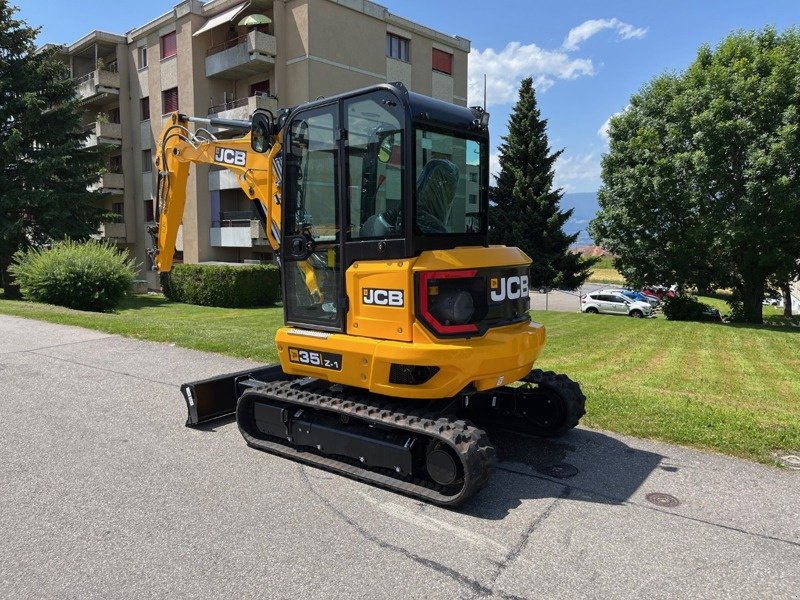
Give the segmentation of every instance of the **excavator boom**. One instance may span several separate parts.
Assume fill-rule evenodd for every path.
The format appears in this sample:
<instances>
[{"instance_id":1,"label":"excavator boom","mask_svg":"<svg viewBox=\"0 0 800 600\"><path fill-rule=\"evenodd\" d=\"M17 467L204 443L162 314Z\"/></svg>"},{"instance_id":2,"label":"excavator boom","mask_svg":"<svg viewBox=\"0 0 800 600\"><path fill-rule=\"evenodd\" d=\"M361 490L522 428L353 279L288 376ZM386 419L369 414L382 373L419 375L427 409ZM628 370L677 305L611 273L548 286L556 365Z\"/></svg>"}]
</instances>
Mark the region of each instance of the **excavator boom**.
<instances>
[{"instance_id":1,"label":"excavator boom","mask_svg":"<svg viewBox=\"0 0 800 600\"><path fill-rule=\"evenodd\" d=\"M158 172L157 217L155 268L160 272L171 272L178 231L185 211L187 183L191 164L207 164L226 168L234 173L243 192L255 205L265 230L267 240L274 251L280 250L281 199L281 171L280 156L282 148L277 133L266 153L252 151L250 121L236 121L190 117L174 112L158 138L156 164ZM218 139L205 128L193 133L188 129L190 123L212 126L226 126L248 131L245 135L235 139Z\"/></svg>"}]
</instances>

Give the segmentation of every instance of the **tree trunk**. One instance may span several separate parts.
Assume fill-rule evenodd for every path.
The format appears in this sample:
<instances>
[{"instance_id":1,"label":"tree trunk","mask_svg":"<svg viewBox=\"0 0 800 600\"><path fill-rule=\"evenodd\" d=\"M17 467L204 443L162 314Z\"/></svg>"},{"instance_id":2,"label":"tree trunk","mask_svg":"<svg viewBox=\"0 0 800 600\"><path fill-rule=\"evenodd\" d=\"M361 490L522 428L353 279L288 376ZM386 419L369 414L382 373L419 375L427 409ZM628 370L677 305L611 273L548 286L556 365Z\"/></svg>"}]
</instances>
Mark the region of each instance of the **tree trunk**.
<instances>
[{"instance_id":1,"label":"tree trunk","mask_svg":"<svg viewBox=\"0 0 800 600\"><path fill-rule=\"evenodd\" d=\"M791 290L789 282L787 282L780 286L783 294L784 302L784 317L792 317L792 303Z\"/></svg>"},{"instance_id":2,"label":"tree trunk","mask_svg":"<svg viewBox=\"0 0 800 600\"><path fill-rule=\"evenodd\" d=\"M5 256L0 256L0 285L3 289L3 297L6 299L17 299L21 298L20 288L15 284L8 270L11 261Z\"/></svg>"},{"instance_id":3,"label":"tree trunk","mask_svg":"<svg viewBox=\"0 0 800 600\"><path fill-rule=\"evenodd\" d=\"M742 287L743 315L744 321L748 323L763 324L763 310L762 305L764 298L765 285L766 283L765 278L756 278L756 280L745 281Z\"/></svg>"}]
</instances>

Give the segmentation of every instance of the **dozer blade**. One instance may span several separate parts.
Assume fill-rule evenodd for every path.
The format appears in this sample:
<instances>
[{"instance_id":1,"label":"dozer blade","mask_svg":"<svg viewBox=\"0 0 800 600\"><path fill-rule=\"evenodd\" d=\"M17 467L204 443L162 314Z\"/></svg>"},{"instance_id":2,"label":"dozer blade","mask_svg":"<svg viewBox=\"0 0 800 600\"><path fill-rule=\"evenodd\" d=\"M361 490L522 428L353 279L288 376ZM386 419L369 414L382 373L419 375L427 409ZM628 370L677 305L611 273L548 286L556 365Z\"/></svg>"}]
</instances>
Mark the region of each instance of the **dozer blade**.
<instances>
[{"instance_id":1,"label":"dozer blade","mask_svg":"<svg viewBox=\"0 0 800 600\"><path fill-rule=\"evenodd\" d=\"M262 382L268 382L286 378L279 364L275 364L255 369L241 371L183 384L181 390L187 405L188 413L186 427L193 427L203 423L235 414L238 399L240 394L239 385L241 381L256 380Z\"/></svg>"}]
</instances>

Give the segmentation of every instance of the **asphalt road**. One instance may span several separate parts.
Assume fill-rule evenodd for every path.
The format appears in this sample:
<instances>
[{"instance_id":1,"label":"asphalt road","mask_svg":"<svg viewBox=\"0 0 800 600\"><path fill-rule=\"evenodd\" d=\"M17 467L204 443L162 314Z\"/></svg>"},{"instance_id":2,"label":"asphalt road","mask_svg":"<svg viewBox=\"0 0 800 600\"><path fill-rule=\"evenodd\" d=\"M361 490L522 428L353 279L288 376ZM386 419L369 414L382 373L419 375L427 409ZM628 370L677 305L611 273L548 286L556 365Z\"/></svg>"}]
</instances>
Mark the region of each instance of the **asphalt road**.
<instances>
[{"instance_id":1,"label":"asphalt road","mask_svg":"<svg viewBox=\"0 0 800 600\"><path fill-rule=\"evenodd\" d=\"M247 448L231 420L201 431L184 428L185 408L177 387L183 382L250 366L248 362L80 329L0 316L0 575L0 598L551 598L613 597L618 598L797 598L800 583L800 473L582 428L555 443L506 434L493 437L502 460L488 486L460 511L445 510Z\"/></svg>"}]
</instances>

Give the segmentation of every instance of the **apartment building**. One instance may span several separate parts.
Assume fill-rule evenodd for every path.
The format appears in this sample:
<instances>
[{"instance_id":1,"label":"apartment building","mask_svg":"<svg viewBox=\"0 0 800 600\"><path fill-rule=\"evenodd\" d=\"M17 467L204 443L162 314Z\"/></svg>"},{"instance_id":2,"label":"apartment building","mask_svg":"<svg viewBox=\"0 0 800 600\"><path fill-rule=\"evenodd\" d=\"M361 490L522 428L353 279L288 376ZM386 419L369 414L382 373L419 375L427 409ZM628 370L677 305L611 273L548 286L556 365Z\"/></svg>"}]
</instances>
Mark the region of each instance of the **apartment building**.
<instances>
[{"instance_id":1,"label":"apartment building","mask_svg":"<svg viewBox=\"0 0 800 600\"><path fill-rule=\"evenodd\" d=\"M123 35L95 31L63 49L63 56L77 82L90 143L110 146L109 168L97 185L109 194L105 208L110 217L98 234L128 249L143 266L142 278L154 289L158 278L150 271L146 251L151 243L146 230L153 220L156 185L154 141L164 122L161 116L176 110L192 115L244 119L258 107L275 111L317 98L388 81L402 81L409 89L466 106L468 40L444 34L390 13L386 8L365 0L212 0L208 2L185 0L160 17ZM229 172L196 165L189 180L187 206L178 243L179 257L186 262L242 262L270 260L272 254L252 207ZM239 24L250 15L253 25Z\"/></svg>"}]
</instances>

